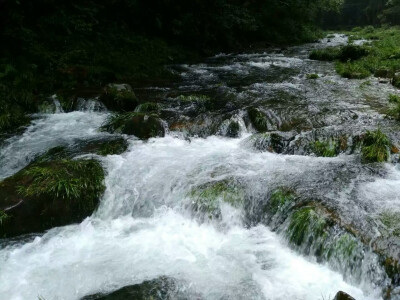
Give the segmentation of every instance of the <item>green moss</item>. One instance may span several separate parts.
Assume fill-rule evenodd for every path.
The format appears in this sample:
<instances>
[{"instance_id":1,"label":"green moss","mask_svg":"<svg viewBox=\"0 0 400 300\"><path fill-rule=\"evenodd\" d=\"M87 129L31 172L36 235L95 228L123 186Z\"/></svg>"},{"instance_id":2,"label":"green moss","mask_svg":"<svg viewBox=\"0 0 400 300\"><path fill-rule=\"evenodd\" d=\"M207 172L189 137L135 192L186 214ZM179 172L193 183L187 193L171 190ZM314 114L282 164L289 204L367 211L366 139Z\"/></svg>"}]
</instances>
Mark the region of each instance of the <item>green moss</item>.
<instances>
[{"instance_id":1,"label":"green moss","mask_svg":"<svg viewBox=\"0 0 400 300\"><path fill-rule=\"evenodd\" d=\"M307 74L306 78L307 76L307 79L311 80L320 78L319 77L319 75L317 74Z\"/></svg>"},{"instance_id":2,"label":"green moss","mask_svg":"<svg viewBox=\"0 0 400 300\"><path fill-rule=\"evenodd\" d=\"M282 187L283 188L279 188L272 192L268 203L267 210L268 213L274 215L279 212L281 212L287 208L288 206L294 202L296 198L296 194L290 189Z\"/></svg>"},{"instance_id":3,"label":"green moss","mask_svg":"<svg viewBox=\"0 0 400 300\"><path fill-rule=\"evenodd\" d=\"M358 247L358 244L355 238L351 235L347 233L340 235L328 249L327 254L328 259L331 259L333 257L339 258L343 261L347 261L351 260L355 253L355 251Z\"/></svg>"},{"instance_id":4,"label":"green moss","mask_svg":"<svg viewBox=\"0 0 400 300\"><path fill-rule=\"evenodd\" d=\"M379 129L375 131L367 131L363 139L362 145L361 152L362 161L366 163L377 162L384 162L388 160L389 156L390 142L387 136Z\"/></svg>"},{"instance_id":5,"label":"green moss","mask_svg":"<svg viewBox=\"0 0 400 300\"><path fill-rule=\"evenodd\" d=\"M15 132L19 127L28 125L30 122L30 118L23 110L20 106L6 103L0 100L0 134L4 133Z\"/></svg>"},{"instance_id":6,"label":"green moss","mask_svg":"<svg viewBox=\"0 0 400 300\"><path fill-rule=\"evenodd\" d=\"M247 111L250 120L255 129L260 132L264 132L268 130L268 120L266 116L263 112L256 108L249 108Z\"/></svg>"},{"instance_id":7,"label":"green moss","mask_svg":"<svg viewBox=\"0 0 400 300\"><path fill-rule=\"evenodd\" d=\"M39 198L43 197L68 201L78 202L80 206L92 210L95 204L94 199L98 199L104 191L104 172L99 162L92 160L63 160L48 164L39 164L28 167L21 175L32 179L30 185L22 185L18 186L18 192L22 197Z\"/></svg>"},{"instance_id":8,"label":"green moss","mask_svg":"<svg viewBox=\"0 0 400 300\"><path fill-rule=\"evenodd\" d=\"M244 198L244 193L242 189L228 180L223 180L225 181L220 181L203 185L192 190L189 197L193 198L193 206L194 210L207 214L209 218L213 218L218 217L220 212L219 210L221 201L227 203L228 203L234 207L239 207L243 204Z\"/></svg>"},{"instance_id":9,"label":"green moss","mask_svg":"<svg viewBox=\"0 0 400 300\"><path fill-rule=\"evenodd\" d=\"M331 139L330 139L326 141L316 141L312 143L311 144L311 148L314 153L318 156L325 157L334 157L338 155L339 151L338 143L335 141Z\"/></svg>"},{"instance_id":10,"label":"green moss","mask_svg":"<svg viewBox=\"0 0 400 300\"><path fill-rule=\"evenodd\" d=\"M302 245L306 241L307 237L316 239L320 237L324 234L324 230L327 224L325 217L321 216L314 207L307 206L299 209L294 212L291 217L290 223L286 233L288 237L290 242L298 246Z\"/></svg>"}]
</instances>

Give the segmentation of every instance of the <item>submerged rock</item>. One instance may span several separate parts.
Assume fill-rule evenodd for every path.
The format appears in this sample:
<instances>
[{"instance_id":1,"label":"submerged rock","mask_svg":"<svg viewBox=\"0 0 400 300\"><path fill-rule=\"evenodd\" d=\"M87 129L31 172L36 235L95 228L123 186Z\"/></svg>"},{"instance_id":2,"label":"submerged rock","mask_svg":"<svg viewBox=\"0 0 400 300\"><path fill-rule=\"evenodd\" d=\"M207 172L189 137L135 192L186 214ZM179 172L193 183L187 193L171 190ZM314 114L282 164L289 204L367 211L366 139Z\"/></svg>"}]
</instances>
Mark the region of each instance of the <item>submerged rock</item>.
<instances>
[{"instance_id":1,"label":"submerged rock","mask_svg":"<svg viewBox=\"0 0 400 300\"><path fill-rule=\"evenodd\" d=\"M71 159L79 155L92 154L97 154L102 156L111 155L121 154L127 150L128 146L128 142L122 137L114 137L98 138L86 140L79 140L74 142L76 143L66 146L58 146L51 149L37 157L35 161L38 162L43 162L64 159Z\"/></svg>"},{"instance_id":2,"label":"submerged rock","mask_svg":"<svg viewBox=\"0 0 400 300\"><path fill-rule=\"evenodd\" d=\"M189 196L193 199L191 204L192 208L195 213L199 213L206 216L210 219L219 219L221 216L221 211L220 207L221 203L227 203L234 207L240 207L244 202L244 192L240 186L233 180L228 179L204 184L193 189Z\"/></svg>"},{"instance_id":3,"label":"submerged rock","mask_svg":"<svg viewBox=\"0 0 400 300\"><path fill-rule=\"evenodd\" d=\"M152 137L163 137L165 134L165 129L161 119L157 115L153 114L149 114L134 112L129 112L131 113L126 113L112 116L107 120L106 124L102 126L102 130L107 131L111 133L120 133L130 135L134 135L140 139L148 139Z\"/></svg>"},{"instance_id":4,"label":"submerged rock","mask_svg":"<svg viewBox=\"0 0 400 300\"><path fill-rule=\"evenodd\" d=\"M178 297L177 286L175 280L167 277L161 277L153 280L145 281L142 283L124 287L114 292L107 294L98 294L87 296L80 300L163 300L186 299L183 297Z\"/></svg>"},{"instance_id":5,"label":"submerged rock","mask_svg":"<svg viewBox=\"0 0 400 300\"><path fill-rule=\"evenodd\" d=\"M61 160L56 161L33 163L13 176L6 179L0 183L0 211L3 215L0 230L0 237L9 237L46 230L55 227L82 221L86 217L93 213L105 188L104 183L104 172L99 162L92 160Z\"/></svg>"}]
</instances>

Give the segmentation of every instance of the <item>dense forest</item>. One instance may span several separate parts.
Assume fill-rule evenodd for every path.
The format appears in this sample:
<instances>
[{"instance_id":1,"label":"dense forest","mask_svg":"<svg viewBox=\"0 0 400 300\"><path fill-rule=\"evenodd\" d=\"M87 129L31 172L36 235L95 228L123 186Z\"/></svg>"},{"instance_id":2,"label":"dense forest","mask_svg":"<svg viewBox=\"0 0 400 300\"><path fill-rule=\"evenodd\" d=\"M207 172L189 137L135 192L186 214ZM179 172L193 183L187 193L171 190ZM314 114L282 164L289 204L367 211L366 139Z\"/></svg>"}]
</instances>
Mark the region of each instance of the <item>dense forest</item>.
<instances>
[{"instance_id":1,"label":"dense forest","mask_svg":"<svg viewBox=\"0 0 400 300\"><path fill-rule=\"evenodd\" d=\"M244 1L226 0L209 1L125 0L101 1L53 1L49 0L29 1L6 0L0 2L0 42L2 46L0 50L1 106L0 125L1 131L9 130L23 121L25 111L34 112L43 96L58 90L68 90L79 87L99 87L111 81L133 82L166 77L162 64L187 60L221 51L231 51L251 47L263 47L273 44L299 43L316 39L319 35L319 27L345 27L370 24L376 25L385 23L394 24L399 21L400 2L396 0L346 0L309 0L305 1L293 0ZM13 111L12 116L3 111Z\"/></svg>"}]
</instances>

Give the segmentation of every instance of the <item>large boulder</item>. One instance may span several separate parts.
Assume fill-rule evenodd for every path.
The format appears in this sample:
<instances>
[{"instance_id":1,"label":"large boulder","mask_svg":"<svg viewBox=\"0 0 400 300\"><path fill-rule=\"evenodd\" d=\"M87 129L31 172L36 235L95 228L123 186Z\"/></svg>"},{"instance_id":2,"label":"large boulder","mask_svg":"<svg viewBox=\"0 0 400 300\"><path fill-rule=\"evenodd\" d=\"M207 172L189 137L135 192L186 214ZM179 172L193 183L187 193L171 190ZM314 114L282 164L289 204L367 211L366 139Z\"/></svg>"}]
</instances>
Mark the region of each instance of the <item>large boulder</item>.
<instances>
[{"instance_id":1,"label":"large boulder","mask_svg":"<svg viewBox=\"0 0 400 300\"><path fill-rule=\"evenodd\" d=\"M394 74L392 81L392 83L395 87L400 88L400 72L398 72Z\"/></svg>"},{"instance_id":2,"label":"large boulder","mask_svg":"<svg viewBox=\"0 0 400 300\"><path fill-rule=\"evenodd\" d=\"M174 279L166 277L161 277L153 280L145 281L142 283L124 287L116 291L109 293L101 293L84 297L80 300L151 300L163 300L176 299L177 293L177 287Z\"/></svg>"},{"instance_id":3,"label":"large boulder","mask_svg":"<svg viewBox=\"0 0 400 300\"><path fill-rule=\"evenodd\" d=\"M99 162L92 160L58 160L35 163L30 165L13 176L6 179L0 183L0 237L8 237L37 232L60 226L82 221L86 217L93 213L105 188L104 183L104 172Z\"/></svg>"},{"instance_id":4,"label":"large boulder","mask_svg":"<svg viewBox=\"0 0 400 300\"><path fill-rule=\"evenodd\" d=\"M334 300L356 300L348 294L342 291L339 291L335 296Z\"/></svg>"},{"instance_id":5,"label":"large boulder","mask_svg":"<svg viewBox=\"0 0 400 300\"><path fill-rule=\"evenodd\" d=\"M132 111L138 106L139 102L136 96L131 87L127 84L108 84L104 89L104 93L100 96L100 100L109 110L116 111Z\"/></svg>"},{"instance_id":6,"label":"large boulder","mask_svg":"<svg viewBox=\"0 0 400 300\"><path fill-rule=\"evenodd\" d=\"M112 116L101 129L113 133L120 133L129 135L133 135L141 139L148 139L152 137L163 137L165 134L165 129L162 120L157 116L159 115L134 112L132 113L128 113Z\"/></svg>"}]
</instances>

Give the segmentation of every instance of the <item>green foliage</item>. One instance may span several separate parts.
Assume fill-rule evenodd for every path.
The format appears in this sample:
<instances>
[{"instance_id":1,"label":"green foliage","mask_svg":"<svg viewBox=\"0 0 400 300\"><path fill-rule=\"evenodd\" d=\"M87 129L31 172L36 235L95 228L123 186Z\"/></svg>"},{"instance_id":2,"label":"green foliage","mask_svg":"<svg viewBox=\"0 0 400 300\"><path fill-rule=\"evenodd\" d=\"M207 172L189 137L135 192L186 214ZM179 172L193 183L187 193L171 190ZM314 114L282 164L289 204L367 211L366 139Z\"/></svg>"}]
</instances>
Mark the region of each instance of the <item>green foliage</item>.
<instances>
[{"instance_id":1,"label":"green foliage","mask_svg":"<svg viewBox=\"0 0 400 300\"><path fill-rule=\"evenodd\" d=\"M388 101L391 103L400 103L400 97L399 95L391 94L388 97Z\"/></svg>"},{"instance_id":2,"label":"green foliage","mask_svg":"<svg viewBox=\"0 0 400 300\"><path fill-rule=\"evenodd\" d=\"M342 62L337 64L336 69L338 73L347 78L364 78L372 74L378 77L382 77L391 78L400 68L400 57L399 53L400 43L400 29L396 27L392 27L390 28L383 28L375 29L373 33L367 33L368 31L364 30L351 37L352 40L359 39L373 40L371 44L368 48L367 54L357 60L353 60L349 62Z\"/></svg>"},{"instance_id":3,"label":"green foliage","mask_svg":"<svg viewBox=\"0 0 400 300\"><path fill-rule=\"evenodd\" d=\"M38 164L30 167L25 170L22 175L31 178L31 183L28 185L22 185L18 187L18 191L22 196L35 198L48 197L56 199L72 201L80 203L84 207L94 207L94 200L103 194L104 188L103 182L104 178L104 172L99 162L92 160L62 160L49 164Z\"/></svg>"},{"instance_id":4,"label":"green foliage","mask_svg":"<svg viewBox=\"0 0 400 300\"><path fill-rule=\"evenodd\" d=\"M326 141L320 141L318 140L312 143L311 146L312 151L318 156L325 157L333 157L337 156L339 152L339 148L337 142L331 139L330 139Z\"/></svg>"},{"instance_id":5,"label":"green foliage","mask_svg":"<svg viewBox=\"0 0 400 300\"><path fill-rule=\"evenodd\" d=\"M287 230L287 234L290 242L294 244L299 246L303 244L307 237L312 237L316 239L321 236L324 232L325 227L327 226L326 221L324 217L320 215L314 207L304 207L297 210L292 214L291 218L290 223Z\"/></svg>"},{"instance_id":6,"label":"green foliage","mask_svg":"<svg viewBox=\"0 0 400 300\"><path fill-rule=\"evenodd\" d=\"M281 212L285 210L288 206L294 202L296 198L296 194L290 189L284 188L279 188L272 192L272 193L269 200L268 207L268 213L274 215L278 212Z\"/></svg>"},{"instance_id":7,"label":"green foliage","mask_svg":"<svg viewBox=\"0 0 400 300\"><path fill-rule=\"evenodd\" d=\"M369 77L371 74L368 70L363 67L363 65L357 62L349 62L347 63L337 63L336 65L336 69L337 73L341 75L342 77L352 79L363 79Z\"/></svg>"},{"instance_id":8,"label":"green foliage","mask_svg":"<svg viewBox=\"0 0 400 300\"><path fill-rule=\"evenodd\" d=\"M307 79L311 80L320 78L319 77L319 75L317 74L307 74L306 78L307 76Z\"/></svg>"},{"instance_id":9,"label":"green foliage","mask_svg":"<svg viewBox=\"0 0 400 300\"><path fill-rule=\"evenodd\" d=\"M328 248L327 253L328 258L331 258L333 256L341 259L344 261L348 261L353 255L358 246L358 244L355 238L346 232L345 234L340 235L340 237Z\"/></svg>"},{"instance_id":10,"label":"green foliage","mask_svg":"<svg viewBox=\"0 0 400 300\"><path fill-rule=\"evenodd\" d=\"M363 139L361 151L362 156L362 161L366 163L377 162L384 162L388 160L389 156L389 149L391 144L387 136L379 129L374 131L367 131Z\"/></svg>"}]
</instances>

